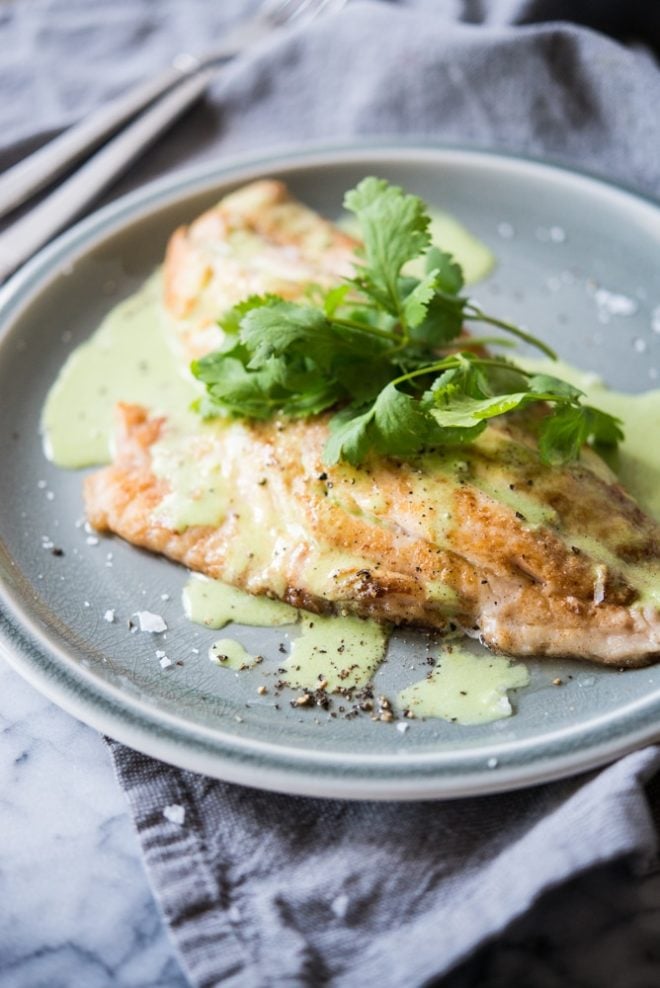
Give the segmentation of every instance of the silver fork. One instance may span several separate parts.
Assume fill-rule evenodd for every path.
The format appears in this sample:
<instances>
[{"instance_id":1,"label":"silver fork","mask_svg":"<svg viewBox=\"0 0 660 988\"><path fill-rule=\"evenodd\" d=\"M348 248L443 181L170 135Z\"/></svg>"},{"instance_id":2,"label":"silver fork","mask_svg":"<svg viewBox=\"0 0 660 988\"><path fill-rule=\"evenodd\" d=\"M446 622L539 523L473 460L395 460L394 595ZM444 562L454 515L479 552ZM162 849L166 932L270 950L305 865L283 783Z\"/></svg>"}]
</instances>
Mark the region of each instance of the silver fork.
<instances>
[{"instance_id":1,"label":"silver fork","mask_svg":"<svg viewBox=\"0 0 660 988\"><path fill-rule=\"evenodd\" d=\"M184 51L175 57L171 67L136 87L71 128L0 176L0 216L10 212L57 178L132 118L136 118L100 149L54 192L0 235L0 283L11 273L81 212L149 146L200 98L220 66L272 32L287 25L312 20L321 14L339 11L348 0L264 0L254 16L225 35L220 45L198 57Z\"/></svg>"}]
</instances>

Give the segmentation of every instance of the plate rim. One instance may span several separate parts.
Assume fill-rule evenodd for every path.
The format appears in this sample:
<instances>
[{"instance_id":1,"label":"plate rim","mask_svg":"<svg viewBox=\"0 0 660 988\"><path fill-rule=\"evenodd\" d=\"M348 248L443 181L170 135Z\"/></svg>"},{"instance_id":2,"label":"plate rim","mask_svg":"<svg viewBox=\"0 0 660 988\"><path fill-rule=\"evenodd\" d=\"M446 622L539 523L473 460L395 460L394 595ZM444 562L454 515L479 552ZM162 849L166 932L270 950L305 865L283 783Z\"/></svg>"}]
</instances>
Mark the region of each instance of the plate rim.
<instances>
[{"instance_id":1,"label":"plate rim","mask_svg":"<svg viewBox=\"0 0 660 988\"><path fill-rule=\"evenodd\" d=\"M517 757L509 759L503 745L488 744L489 758L479 749L460 753L420 753L408 756L365 756L351 769L350 756L335 754L324 759L317 751L311 756L292 748L271 748L267 742L213 735L212 730L150 707L145 703L55 653L61 653L18 607L13 595L0 574L0 655L26 680L69 713L93 727L142 752L175 765L231 782L300 795L334 798L407 800L463 797L521 788L593 769L659 738L660 697L638 700L596 720L586 734L599 736L598 722L604 719L609 726L608 736L576 750L568 736L575 733L584 740L585 728L578 726L553 732L553 742L527 741L523 758L516 743ZM391 161L410 162L414 160L486 162L492 167L549 173L573 184L577 181L646 208L660 209L660 201L650 194L582 169L524 154L435 142L377 140L287 147L257 155L243 155L188 167L152 181L98 209L47 245L0 289L0 344L13 319L60 274L62 268L126 226L141 221L154 211L233 179L245 181L268 170L356 163L379 155ZM468 773L445 776L438 763L462 761ZM390 779L367 775L383 761L392 764ZM400 774L407 761L415 764L410 782ZM636 711L637 728L626 731L624 720ZM344 760L343 769L336 770L336 762Z\"/></svg>"}]
</instances>

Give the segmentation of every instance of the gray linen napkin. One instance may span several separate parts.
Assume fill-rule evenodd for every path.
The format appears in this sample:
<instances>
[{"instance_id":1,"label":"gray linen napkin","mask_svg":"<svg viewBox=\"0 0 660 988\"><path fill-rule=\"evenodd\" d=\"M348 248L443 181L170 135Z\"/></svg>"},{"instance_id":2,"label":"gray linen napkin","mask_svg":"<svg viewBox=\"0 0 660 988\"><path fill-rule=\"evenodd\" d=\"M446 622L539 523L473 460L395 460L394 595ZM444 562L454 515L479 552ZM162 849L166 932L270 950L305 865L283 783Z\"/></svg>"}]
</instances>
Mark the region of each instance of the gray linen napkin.
<instances>
[{"instance_id":1,"label":"gray linen napkin","mask_svg":"<svg viewBox=\"0 0 660 988\"><path fill-rule=\"evenodd\" d=\"M193 984L250 986L331 985L343 988L371 984L392 988L421 985L439 976L529 908L541 893L590 867L630 854L648 862L656 851L656 833L643 788L644 781L660 766L660 752L656 747L637 752L602 772L518 793L451 802L417 804L323 801L267 793L218 782L164 765L114 742L110 742L118 777L128 796L152 881ZM164 818L163 808L176 804L186 812L181 826Z\"/></svg>"},{"instance_id":2,"label":"gray linen napkin","mask_svg":"<svg viewBox=\"0 0 660 988\"><path fill-rule=\"evenodd\" d=\"M641 751L598 773L518 793L450 803L384 804L310 800L257 792L179 771L110 741L117 776L128 796L151 879L192 983L196 985L355 985L378 982L382 988L419 985L437 978L527 910L544 891L595 865L628 855L648 861L656 854L656 835L643 784L660 766L659 749ZM649 49L660 46L660 22L655 5L521 0L420 0L408 3L354 3L341 15L269 39L222 74L207 100L143 159L113 195L185 163L295 142L402 134L520 151L567 161L660 194L660 74ZM85 0L23 0L0 8L0 135L0 165L6 165L62 127L156 67L181 48L203 49L212 37L257 4L122 0L91 5ZM568 15L636 45L629 47L575 24L538 22ZM185 811L181 824L165 818L163 808L176 803Z\"/></svg>"}]
</instances>

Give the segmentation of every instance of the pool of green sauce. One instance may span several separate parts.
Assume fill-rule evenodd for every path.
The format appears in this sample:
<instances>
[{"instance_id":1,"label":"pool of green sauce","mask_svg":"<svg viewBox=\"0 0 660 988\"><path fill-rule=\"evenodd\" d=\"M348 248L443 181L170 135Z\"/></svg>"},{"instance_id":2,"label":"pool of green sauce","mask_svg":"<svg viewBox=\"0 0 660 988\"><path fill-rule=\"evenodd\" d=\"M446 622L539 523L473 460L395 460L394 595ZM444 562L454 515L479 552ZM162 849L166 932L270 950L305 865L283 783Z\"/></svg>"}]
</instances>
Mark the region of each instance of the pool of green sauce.
<instances>
[{"instance_id":1,"label":"pool of green sauce","mask_svg":"<svg viewBox=\"0 0 660 988\"><path fill-rule=\"evenodd\" d=\"M513 711L508 691L528 686L530 679L529 673L524 664L487 653L470 643L470 648L455 642L440 645L437 651L435 668L423 679L415 682L400 692L396 703L406 716L413 718L433 717L468 726L482 724L509 717Z\"/></svg>"}]
</instances>

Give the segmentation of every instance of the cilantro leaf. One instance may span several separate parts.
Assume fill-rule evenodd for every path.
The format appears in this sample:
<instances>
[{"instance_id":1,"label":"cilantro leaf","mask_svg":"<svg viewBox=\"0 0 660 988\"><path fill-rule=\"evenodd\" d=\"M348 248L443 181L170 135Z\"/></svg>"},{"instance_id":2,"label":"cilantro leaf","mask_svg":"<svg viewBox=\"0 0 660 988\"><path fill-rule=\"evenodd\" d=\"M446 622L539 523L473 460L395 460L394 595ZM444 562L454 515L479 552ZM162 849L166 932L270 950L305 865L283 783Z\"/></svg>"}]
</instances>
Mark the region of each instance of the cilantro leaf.
<instances>
[{"instance_id":1,"label":"cilantro leaf","mask_svg":"<svg viewBox=\"0 0 660 988\"><path fill-rule=\"evenodd\" d=\"M457 296L464 286L464 279L463 272L460 266L454 259L452 255L433 245L427 252L425 259L427 271L436 270L436 287L445 294Z\"/></svg>"},{"instance_id":2,"label":"cilantro leaf","mask_svg":"<svg viewBox=\"0 0 660 988\"><path fill-rule=\"evenodd\" d=\"M448 299L436 294L429 301L423 321L418 325L411 327L410 336L413 341L426 344L433 348L439 348L457 338L463 329L465 300L460 298Z\"/></svg>"},{"instance_id":3,"label":"cilantro leaf","mask_svg":"<svg viewBox=\"0 0 660 988\"><path fill-rule=\"evenodd\" d=\"M324 454L324 461L329 465L333 465L343 460L358 466L365 458L373 444L373 421L374 411L372 407L359 415L350 407L336 415L330 420L330 435L325 445Z\"/></svg>"},{"instance_id":4,"label":"cilantro leaf","mask_svg":"<svg viewBox=\"0 0 660 988\"><path fill-rule=\"evenodd\" d=\"M355 214L359 221L364 244L362 252L364 263L359 269L357 284L394 314L400 311L397 283L402 267L409 261L417 257L430 246L429 226L431 221L421 198L406 193L400 188L375 177L367 177L345 195L344 207Z\"/></svg>"},{"instance_id":5,"label":"cilantro leaf","mask_svg":"<svg viewBox=\"0 0 660 988\"><path fill-rule=\"evenodd\" d=\"M480 399L470 398L459 393L453 401L449 401L430 410L432 416L439 425L448 428L472 428L491 418L497 417L512 411L520 407L528 401L529 397L527 392L509 394Z\"/></svg>"},{"instance_id":6,"label":"cilantro leaf","mask_svg":"<svg viewBox=\"0 0 660 988\"><path fill-rule=\"evenodd\" d=\"M539 450L542 461L550 465L558 465L578 458L582 446L589 442L606 445L614 445L623 438L619 419L590 406L568 405L559 408L545 418L541 426L539 438Z\"/></svg>"},{"instance_id":7,"label":"cilantro leaf","mask_svg":"<svg viewBox=\"0 0 660 988\"><path fill-rule=\"evenodd\" d=\"M451 397L457 395L480 399L490 396L494 393L489 384L488 370L482 363L471 354L457 353L453 361L453 365L438 376L431 387L430 392L436 405L446 404Z\"/></svg>"},{"instance_id":8,"label":"cilantro leaf","mask_svg":"<svg viewBox=\"0 0 660 988\"><path fill-rule=\"evenodd\" d=\"M535 393L541 393L552 392L566 397L572 399L577 399L583 396L583 392L567 382L550 375L544 374L537 374L530 377L528 381L528 389Z\"/></svg>"},{"instance_id":9,"label":"cilantro leaf","mask_svg":"<svg viewBox=\"0 0 660 988\"><path fill-rule=\"evenodd\" d=\"M335 368L343 387L353 401L361 405L376 398L379 392L388 384L392 376L392 365L385 360L347 358L345 361L337 361Z\"/></svg>"},{"instance_id":10,"label":"cilantro leaf","mask_svg":"<svg viewBox=\"0 0 660 988\"><path fill-rule=\"evenodd\" d=\"M251 354L250 367L258 368L273 356L279 356L286 352L293 353L303 353L322 367L328 367L336 350L337 343L336 336L323 311L310 306L280 300L260 308L253 308L246 313L240 324L240 340Z\"/></svg>"},{"instance_id":11,"label":"cilantro leaf","mask_svg":"<svg viewBox=\"0 0 660 988\"><path fill-rule=\"evenodd\" d=\"M376 445L379 450L387 455L405 457L419 451L428 440L432 421L417 399L399 390L394 382L390 382L380 393L373 407L374 424L377 430Z\"/></svg>"},{"instance_id":12,"label":"cilantro leaf","mask_svg":"<svg viewBox=\"0 0 660 988\"><path fill-rule=\"evenodd\" d=\"M193 364L193 372L201 379L207 382L207 401L204 406L206 415L210 412L209 401L216 403L219 408L233 415L257 419L266 419L272 416L277 409L282 396L274 364L257 372L249 372L242 361L234 356L223 355L221 360L206 357Z\"/></svg>"},{"instance_id":13,"label":"cilantro leaf","mask_svg":"<svg viewBox=\"0 0 660 988\"><path fill-rule=\"evenodd\" d=\"M592 406L583 406L588 416L588 441L596 445L615 446L624 439L621 420Z\"/></svg>"},{"instance_id":14,"label":"cilantro leaf","mask_svg":"<svg viewBox=\"0 0 660 988\"><path fill-rule=\"evenodd\" d=\"M539 435L539 450L542 462L551 465L557 465L577 458L582 447L586 440L585 422L582 409L578 406L569 405L558 409L546 418L542 424Z\"/></svg>"},{"instance_id":15,"label":"cilantro leaf","mask_svg":"<svg viewBox=\"0 0 660 988\"><path fill-rule=\"evenodd\" d=\"M414 285L403 301L403 317L408 327L413 329L419 326L426 318L428 307L435 293L439 273L437 269L433 269Z\"/></svg>"},{"instance_id":16,"label":"cilantro leaf","mask_svg":"<svg viewBox=\"0 0 660 988\"><path fill-rule=\"evenodd\" d=\"M254 309L276 304L281 301L279 297L275 295L251 295L228 310L218 321L219 325L224 332L233 336L238 334L243 317L249 312Z\"/></svg>"}]
</instances>

